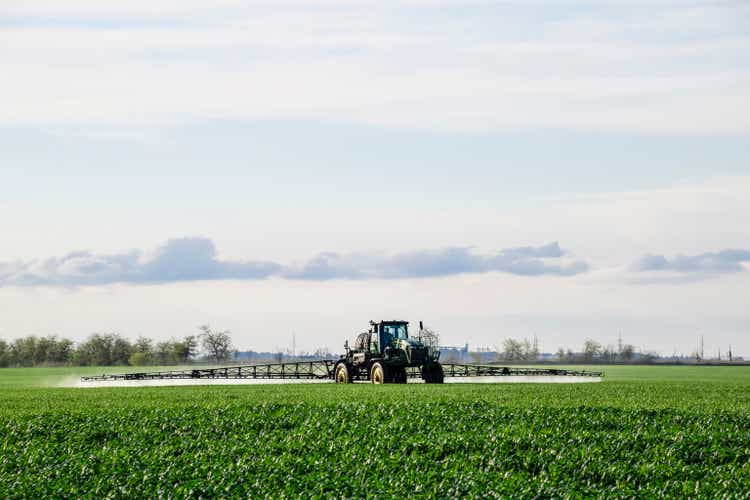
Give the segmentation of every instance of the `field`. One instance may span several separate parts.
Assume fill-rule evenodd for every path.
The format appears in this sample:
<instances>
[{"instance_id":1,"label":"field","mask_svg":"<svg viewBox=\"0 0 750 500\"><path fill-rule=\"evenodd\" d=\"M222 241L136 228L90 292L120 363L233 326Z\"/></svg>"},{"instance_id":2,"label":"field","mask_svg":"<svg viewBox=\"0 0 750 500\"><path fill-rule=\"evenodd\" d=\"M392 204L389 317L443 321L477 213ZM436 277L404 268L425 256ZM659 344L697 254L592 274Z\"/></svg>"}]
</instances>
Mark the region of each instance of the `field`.
<instances>
[{"instance_id":1,"label":"field","mask_svg":"<svg viewBox=\"0 0 750 500\"><path fill-rule=\"evenodd\" d=\"M750 497L750 367L605 367L606 381L598 384L473 384L385 386L275 385L77 389L45 387L66 376L104 372L100 369L2 369L0 375L0 498L31 497L256 496L521 496L622 497L663 495L685 497Z\"/></svg>"}]
</instances>

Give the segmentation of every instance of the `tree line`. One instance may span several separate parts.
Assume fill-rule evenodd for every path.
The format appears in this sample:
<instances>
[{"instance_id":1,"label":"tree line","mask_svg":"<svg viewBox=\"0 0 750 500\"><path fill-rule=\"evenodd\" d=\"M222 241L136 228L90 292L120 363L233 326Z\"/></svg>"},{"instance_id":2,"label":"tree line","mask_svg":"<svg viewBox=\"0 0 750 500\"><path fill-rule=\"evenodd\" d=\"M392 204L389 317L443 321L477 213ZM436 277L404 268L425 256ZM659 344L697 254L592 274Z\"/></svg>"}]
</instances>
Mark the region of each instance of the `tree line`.
<instances>
[{"instance_id":1,"label":"tree line","mask_svg":"<svg viewBox=\"0 0 750 500\"><path fill-rule=\"evenodd\" d=\"M586 339L580 351L575 351L570 348L559 347L555 354L555 360L560 362L573 363L584 362L588 363L597 362L603 363L622 362L632 362L638 354L635 347L630 344L623 344L620 339L617 346L604 346L596 340ZM507 338L503 341L502 348L495 348L498 361L537 361L541 355L536 337L532 340ZM640 354L640 358L654 357L650 354Z\"/></svg>"},{"instance_id":2,"label":"tree line","mask_svg":"<svg viewBox=\"0 0 750 500\"><path fill-rule=\"evenodd\" d=\"M213 330L209 325L201 325L197 334L160 341L141 336L133 342L117 333L94 333L83 341L77 343L69 339L56 336L28 336L9 341L0 339L0 367L67 366L104 366L127 365L134 366L187 364L201 359L214 362L225 362L232 358L235 352L231 339L231 332Z\"/></svg>"}]
</instances>

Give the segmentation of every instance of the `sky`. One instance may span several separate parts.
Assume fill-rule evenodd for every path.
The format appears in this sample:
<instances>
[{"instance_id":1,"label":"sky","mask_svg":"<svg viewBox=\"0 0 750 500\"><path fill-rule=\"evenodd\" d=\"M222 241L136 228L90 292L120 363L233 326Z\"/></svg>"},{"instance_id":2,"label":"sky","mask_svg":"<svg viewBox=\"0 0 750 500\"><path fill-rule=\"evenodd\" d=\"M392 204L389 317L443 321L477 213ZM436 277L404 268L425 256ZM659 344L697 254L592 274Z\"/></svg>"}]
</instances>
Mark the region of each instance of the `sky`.
<instances>
[{"instance_id":1,"label":"sky","mask_svg":"<svg viewBox=\"0 0 750 500\"><path fill-rule=\"evenodd\" d=\"M750 356L750 3L727 1L577 1L367 0L181 1L8 0L0 8L0 338L55 334L79 340L97 331L164 339L197 333L199 324L230 330L238 349L290 349L294 335L298 350L338 349L375 319L423 320L447 345L500 346L505 338L538 338L542 350L579 349L587 337L615 346L619 337L645 351L692 354L703 335L707 352Z\"/></svg>"}]
</instances>

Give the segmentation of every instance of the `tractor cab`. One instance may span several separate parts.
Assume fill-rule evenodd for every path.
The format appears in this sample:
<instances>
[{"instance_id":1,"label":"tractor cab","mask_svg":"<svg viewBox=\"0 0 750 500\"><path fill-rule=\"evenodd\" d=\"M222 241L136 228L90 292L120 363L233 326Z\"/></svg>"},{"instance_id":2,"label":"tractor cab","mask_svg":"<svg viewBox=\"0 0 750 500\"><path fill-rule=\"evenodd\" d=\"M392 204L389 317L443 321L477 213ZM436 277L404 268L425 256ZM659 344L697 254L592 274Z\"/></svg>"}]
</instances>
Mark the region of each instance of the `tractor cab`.
<instances>
[{"instance_id":1,"label":"tractor cab","mask_svg":"<svg viewBox=\"0 0 750 500\"><path fill-rule=\"evenodd\" d=\"M381 352L387 347L397 347L399 340L408 340L408 322L404 321L383 321L377 322L371 321L371 343L378 342L377 350Z\"/></svg>"}]
</instances>

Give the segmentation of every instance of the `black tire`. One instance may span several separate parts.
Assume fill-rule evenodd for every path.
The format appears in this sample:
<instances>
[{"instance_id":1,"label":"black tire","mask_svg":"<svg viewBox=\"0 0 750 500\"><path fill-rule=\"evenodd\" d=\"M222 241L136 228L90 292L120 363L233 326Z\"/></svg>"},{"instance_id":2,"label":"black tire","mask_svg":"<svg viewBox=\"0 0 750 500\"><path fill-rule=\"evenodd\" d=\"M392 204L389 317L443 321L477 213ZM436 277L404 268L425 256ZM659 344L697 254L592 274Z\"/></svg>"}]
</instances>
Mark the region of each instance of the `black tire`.
<instances>
[{"instance_id":1,"label":"black tire","mask_svg":"<svg viewBox=\"0 0 750 500\"><path fill-rule=\"evenodd\" d=\"M350 371L345 363L340 363L336 366L335 373L335 379L334 379L337 384L344 384L352 382L352 377Z\"/></svg>"},{"instance_id":2,"label":"black tire","mask_svg":"<svg viewBox=\"0 0 750 500\"><path fill-rule=\"evenodd\" d=\"M444 371L441 364L437 364L434 366L433 373L433 383L439 384L443 384L444 382Z\"/></svg>"},{"instance_id":3,"label":"black tire","mask_svg":"<svg viewBox=\"0 0 750 500\"><path fill-rule=\"evenodd\" d=\"M372 384L383 384L387 382L389 374L387 372L386 367L379 362L375 362L371 367L370 374L370 379Z\"/></svg>"},{"instance_id":4,"label":"black tire","mask_svg":"<svg viewBox=\"0 0 750 500\"><path fill-rule=\"evenodd\" d=\"M404 384L407 383L407 372L405 366L394 371L394 383L400 384Z\"/></svg>"},{"instance_id":5,"label":"black tire","mask_svg":"<svg viewBox=\"0 0 750 500\"><path fill-rule=\"evenodd\" d=\"M440 364L434 364L432 365L427 365L423 366L422 373L422 377L425 383L432 384L440 384L444 383L444 372Z\"/></svg>"}]
</instances>

